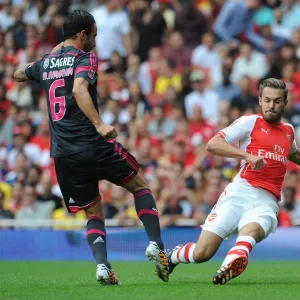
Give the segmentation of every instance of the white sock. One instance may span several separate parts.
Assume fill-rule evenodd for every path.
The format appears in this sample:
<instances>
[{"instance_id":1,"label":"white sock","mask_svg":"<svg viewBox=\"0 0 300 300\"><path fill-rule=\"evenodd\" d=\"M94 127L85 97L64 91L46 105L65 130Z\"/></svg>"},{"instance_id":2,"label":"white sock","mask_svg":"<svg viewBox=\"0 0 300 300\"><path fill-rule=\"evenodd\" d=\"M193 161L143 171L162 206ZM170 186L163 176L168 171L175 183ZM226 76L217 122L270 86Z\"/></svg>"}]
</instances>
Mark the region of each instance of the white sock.
<instances>
[{"instance_id":1,"label":"white sock","mask_svg":"<svg viewBox=\"0 0 300 300\"><path fill-rule=\"evenodd\" d=\"M194 263L193 255L196 245L196 243L191 242L176 250L172 253L171 259L172 263L176 264L181 263L186 263L184 264L190 263Z\"/></svg>"},{"instance_id":2,"label":"white sock","mask_svg":"<svg viewBox=\"0 0 300 300\"><path fill-rule=\"evenodd\" d=\"M256 242L254 238L250 236L239 236L236 241L236 243L234 247L230 249L222 264L222 266L227 265L231 262L238 257L242 256L246 256L248 259L249 254L253 248L255 246Z\"/></svg>"}]
</instances>

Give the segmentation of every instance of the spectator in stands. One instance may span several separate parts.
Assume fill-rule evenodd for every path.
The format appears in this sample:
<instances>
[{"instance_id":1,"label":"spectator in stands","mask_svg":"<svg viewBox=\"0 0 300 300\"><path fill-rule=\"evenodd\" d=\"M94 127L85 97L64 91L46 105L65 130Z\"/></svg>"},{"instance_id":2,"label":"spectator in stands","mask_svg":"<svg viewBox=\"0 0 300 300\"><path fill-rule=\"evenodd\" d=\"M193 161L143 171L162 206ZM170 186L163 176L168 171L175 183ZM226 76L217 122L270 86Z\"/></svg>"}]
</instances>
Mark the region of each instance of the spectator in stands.
<instances>
[{"instance_id":1,"label":"spectator in stands","mask_svg":"<svg viewBox=\"0 0 300 300\"><path fill-rule=\"evenodd\" d=\"M198 45L199 41L207 30L208 28L208 21L205 15L200 11L197 8L194 0L186 0L182 2L182 6L176 13L174 29L182 34L183 38L184 38L185 46L190 48L194 48Z\"/></svg>"},{"instance_id":2,"label":"spectator in stands","mask_svg":"<svg viewBox=\"0 0 300 300\"><path fill-rule=\"evenodd\" d=\"M171 86L175 88L178 93L181 89L181 75L176 69L176 64L174 61L165 59L167 60L162 60L160 67L157 80L156 79L155 88L155 93L158 95L163 95L166 91L169 86Z\"/></svg>"},{"instance_id":3,"label":"spectator in stands","mask_svg":"<svg viewBox=\"0 0 300 300\"><path fill-rule=\"evenodd\" d=\"M192 114L192 111L195 105L199 105L202 110L204 118L209 119L212 123L216 123L219 119L219 97L217 93L213 90L207 89L206 85L207 85L206 81L207 79L205 73L201 71L193 71L190 76L190 79L192 83L193 91L185 97L185 101L184 99L186 113L188 118L190 118Z\"/></svg>"},{"instance_id":4,"label":"spectator in stands","mask_svg":"<svg viewBox=\"0 0 300 300\"><path fill-rule=\"evenodd\" d=\"M7 98L16 103L18 106L23 107L30 107L32 104L32 92L30 84L27 82L20 82L12 89L7 93Z\"/></svg>"},{"instance_id":5,"label":"spectator in stands","mask_svg":"<svg viewBox=\"0 0 300 300\"><path fill-rule=\"evenodd\" d=\"M159 140L163 140L167 137L174 135L176 127L176 123L172 120L164 116L164 112L163 107L159 106L155 106L153 109L152 114L153 118L150 122L148 126L149 133L155 138Z\"/></svg>"},{"instance_id":6,"label":"spectator in stands","mask_svg":"<svg viewBox=\"0 0 300 300\"><path fill-rule=\"evenodd\" d=\"M174 226L176 221L183 218L183 208L181 205L180 200L176 194L175 191L168 190L164 190L163 194L162 199L161 201L165 203L160 219L160 223L162 228L170 226Z\"/></svg>"},{"instance_id":7,"label":"spectator in stands","mask_svg":"<svg viewBox=\"0 0 300 300\"><path fill-rule=\"evenodd\" d=\"M294 47L295 47L296 56L299 60L300 58L300 27L296 28L298 29L295 29L292 35L291 42Z\"/></svg>"},{"instance_id":8,"label":"spectator in stands","mask_svg":"<svg viewBox=\"0 0 300 300\"><path fill-rule=\"evenodd\" d=\"M186 47L184 43L183 37L181 33L175 31L171 33L169 38L168 43L164 50L164 56L168 59L174 61L179 68L183 69L189 66L192 52L192 49Z\"/></svg>"},{"instance_id":9,"label":"spectator in stands","mask_svg":"<svg viewBox=\"0 0 300 300\"><path fill-rule=\"evenodd\" d=\"M49 24L52 16L51 11L47 10L47 4L42 0L37 0L36 2L31 4L27 9L24 14L24 22L28 24L35 25Z\"/></svg>"},{"instance_id":10,"label":"spectator in stands","mask_svg":"<svg viewBox=\"0 0 300 300\"><path fill-rule=\"evenodd\" d=\"M129 56L128 55L127 66L127 70L125 76L129 84L133 81L138 81L142 90L142 92L146 95L150 94L152 91L152 82L151 77L146 75L145 72L141 72L141 61L138 55L133 54Z\"/></svg>"},{"instance_id":11,"label":"spectator in stands","mask_svg":"<svg viewBox=\"0 0 300 300\"><path fill-rule=\"evenodd\" d=\"M137 52L142 62L148 60L148 53L151 48L156 47L162 47L162 39L164 34L166 30L166 23L160 11L154 11L151 7L151 1L147 0L136 0L136 10L132 17L134 26L137 31L139 38L137 46Z\"/></svg>"},{"instance_id":12,"label":"spectator in stands","mask_svg":"<svg viewBox=\"0 0 300 300\"><path fill-rule=\"evenodd\" d=\"M12 185L16 183L17 182L25 183L25 179L27 175L27 170L29 166L29 162L27 158L23 152L20 152L16 154L16 155L14 167L12 170L5 175L5 181L10 184Z\"/></svg>"},{"instance_id":13,"label":"spectator in stands","mask_svg":"<svg viewBox=\"0 0 300 300\"><path fill-rule=\"evenodd\" d=\"M257 33L254 30L253 14L261 5L260 0L227 0L224 4L219 15L218 16L213 28L216 35L221 41L230 42L238 38L240 34L244 32L248 40L256 47L267 49L273 48L273 44L264 39Z\"/></svg>"},{"instance_id":14,"label":"spectator in stands","mask_svg":"<svg viewBox=\"0 0 300 300\"><path fill-rule=\"evenodd\" d=\"M99 7L92 10L92 14L97 22L96 21L98 33L96 39L96 44L98 55L101 60L108 60L112 55L115 50L124 58L128 55L132 53L133 47L132 48L131 29L129 19L127 15L123 10L120 0L108 0L105 4Z\"/></svg>"},{"instance_id":15,"label":"spectator in stands","mask_svg":"<svg viewBox=\"0 0 300 300\"><path fill-rule=\"evenodd\" d=\"M154 47L149 50L149 59L141 65L141 72L142 76L147 78L147 82L151 82L152 83L151 92L155 89L154 88L158 75L161 65L164 59L162 54L162 50L158 47Z\"/></svg>"},{"instance_id":16,"label":"spectator in stands","mask_svg":"<svg viewBox=\"0 0 300 300\"><path fill-rule=\"evenodd\" d=\"M40 179L42 172L41 168L36 165L32 165L28 170L26 181L26 184L36 186L40 180Z\"/></svg>"},{"instance_id":17,"label":"spectator in stands","mask_svg":"<svg viewBox=\"0 0 300 300\"><path fill-rule=\"evenodd\" d=\"M56 204L55 205L54 209L58 209L62 207L62 199L56 195L53 194L53 179L50 172L48 171L44 171L41 176L39 182L37 186L37 200L40 202L45 202L45 203L49 202L53 202Z\"/></svg>"},{"instance_id":18,"label":"spectator in stands","mask_svg":"<svg viewBox=\"0 0 300 300\"><path fill-rule=\"evenodd\" d=\"M106 108L103 112L102 117L103 122L106 124L115 124L113 123L126 124L129 120L129 116L128 112L126 108L122 108L120 101L110 99L107 104Z\"/></svg>"},{"instance_id":19,"label":"spectator in stands","mask_svg":"<svg viewBox=\"0 0 300 300\"><path fill-rule=\"evenodd\" d=\"M9 210L7 210L4 208L4 204L5 196L2 190L0 190L0 220L3 219L12 219L14 218L14 214Z\"/></svg>"},{"instance_id":20,"label":"spectator in stands","mask_svg":"<svg viewBox=\"0 0 300 300\"><path fill-rule=\"evenodd\" d=\"M201 107L199 105L195 105L193 108L191 117L189 123L189 132L192 139L195 134L200 135L205 142L207 143L215 134L215 130L213 125L209 123L209 121L203 118Z\"/></svg>"},{"instance_id":21,"label":"spectator in stands","mask_svg":"<svg viewBox=\"0 0 300 300\"><path fill-rule=\"evenodd\" d=\"M218 52L214 46L215 42L214 37L212 33L205 33L202 40L202 44L201 44L195 48L192 54L191 63L193 66L202 68L208 70L209 79L212 86L218 86L222 81L222 63L221 58Z\"/></svg>"},{"instance_id":22,"label":"spectator in stands","mask_svg":"<svg viewBox=\"0 0 300 300\"><path fill-rule=\"evenodd\" d=\"M258 80L264 77L267 73L269 69L269 66L265 55L254 50L250 44L245 43L240 46L240 54L238 58L234 62L232 71L231 78L234 83L238 83L240 79L244 76L249 76L253 80Z\"/></svg>"},{"instance_id":23,"label":"spectator in stands","mask_svg":"<svg viewBox=\"0 0 300 300\"><path fill-rule=\"evenodd\" d=\"M4 0L3 3L3 7L1 11L0 12L0 29L1 31L5 31L9 29L8 28L14 25L16 21L15 17L13 14L12 0Z\"/></svg>"},{"instance_id":24,"label":"spectator in stands","mask_svg":"<svg viewBox=\"0 0 300 300\"><path fill-rule=\"evenodd\" d=\"M124 74L125 70L125 62L124 60L118 51L113 51L112 54L107 62L108 63L104 65L103 70L106 74L113 75L121 76Z\"/></svg>"},{"instance_id":25,"label":"spectator in stands","mask_svg":"<svg viewBox=\"0 0 300 300\"><path fill-rule=\"evenodd\" d=\"M52 215L52 212L55 206L55 203L51 201L47 202L44 202L38 201L36 192L35 187L34 187L30 185L25 185L23 190L22 199L22 206L18 211L16 214L16 219L19 220L50 220Z\"/></svg>"},{"instance_id":26,"label":"spectator in stands","mask_svg":"<svg viewBox=\"0 0 300 300\"><path fill-rule=\"evenodd\" d=\"M15 163L16 157L18 153L23 152L30 160L31 161L35 163L39 163L40 156L40 152L39 148L35 145L30 143L26 143L26 137L24 134L23 130L20 126L16 126L13 130L13 134L14 138L13 147L9 152L8 150L7 158L8 166L11 170L15 167Z\"/></svg>"},{"instance_id":27,"label":"spectator in stands","mask_svg":"<svg viewBox=\"0 0 300 300\"><path fill-rule=\"evenodd\" d=\"M239 80L239 85L241 92L237 97L234 97L231 103L231 107L238 107L241 111L245 112L248 109L252 109L252 113L253 112L257 111L256 108L258 105L258 101L257 96L253 93L254 87L252 83L250 78L248 76L244 76Z\"/></svg>"},{"instance_id":28,"label":"spectator in stands","mask_svg":"<svg viewBox=\"0 0 300 300\"><path fill-rule=\"evenodd\" d=\"M136 109L137 109L136 116L139 119L144 117L146 113L151 111L151 105L144 94L143 93L141 89L141 87L138 81L132 81L129 86L129 96L128 101L133 103L137 106Z\"/></svg>"},{"instance_id":29,"label":"spectator in stands","mask_svg":"<svg viewBox=\"0 0 300 300\"><path fill-rule=\"evenodd\" d=\"M15 24L10 27L9 26L9 31L13 33L16 44L16 48L19 49L24 49L26 44L26 25L23 20L24 10L21 8L14 8Z\"/></svg>"},{"instance_id":30,"label":"spectator in stands","mask_svg":"<svg viewBox=\"0 0 300 300\"><path fill-rule=\"evenodd\" d=\"M48 116L44 116L40 122L38 129L35 135L30 139L30 143L37 146L39 148L40 152L40 157L38 162L41 167L48 167L50 164L50 131L48 121Z\"/></svg>"},{"instance_id":31,"label":"spectator in stands","mask_svg":"<svg viewBox=\"0 0 300 300\"><path fill-rule=\"evenodd\" d=\"M274 17L274 21L272 25L272 31L276 37L277 36L278 36L287 40L291 40L292 34L293 31L288 27L282 23L283 19L283 10L279 7L273 10Z\"/></svg>"},{"instance_id":32,"label":"spectator in stands","mask_svg":"<svg viewBox=\"0 0 300 300\"><path fill-rule=\"evenodd\" d=\"M12 198L10 202L10 210L15 213L19 210L22 205L23 186L24 185L20 182L16 182L18 183L14 184L12 192Z\"/></svg>"},{"instance_id":33,"label":"spectator in stands","mask_svg":"<svg viewBox=\"0 0 300 300\"><path fill-rule=\"evenodd\" d=\"M282 0L283 5L282 6L283 13L282 24L286 27L290 29L292 31L296 29L296 28L300 26L300 21L299 17L300 13L300 5L298 1L290 0Z\"/></svg>"},{"instance_id":34,"label":"spectator in stands","mask_svg":"<svg viewBox=\"0 0 300 300\"><path fill-rule=\"evenodd\" d=\"M225 61L222 70L223 83L218 85L215 89L215 90L218 94L220 99L230 103L232 102L232 100L240 95L241 91L238 85L233 84L231 80L232 64L233 64L232 59L228 57L228 58L225 59L230 62L226 65L225 66Z\"/></svg>"},{"instance_id":35,"label":"spectator in stands","mask_svg":"<svg viewBox=\"0 0 300 300\"><path fill-rule=\"evenodd\" d=\"M15 127L18 110L17 106L16 105L12 103L8 108L7 110L6 119L3 123L0 129L0 138L1 142L6 143L4 144L9 144L13 142L13 134L12 136L13 128Z\"/></svg>"},{"instance_id":36,"label":"spectator in stands","mask_svg":"<svg viewBox=\"0 0 300 300\"><path fill-rule=\"evenodd\" d=\"M11 101L8 100L6 94L6 90L4 85L0 85L0 108L3 113L4 113L5 117L8 115L8 111L11 104Z\"/></svg>"}]
</instances>

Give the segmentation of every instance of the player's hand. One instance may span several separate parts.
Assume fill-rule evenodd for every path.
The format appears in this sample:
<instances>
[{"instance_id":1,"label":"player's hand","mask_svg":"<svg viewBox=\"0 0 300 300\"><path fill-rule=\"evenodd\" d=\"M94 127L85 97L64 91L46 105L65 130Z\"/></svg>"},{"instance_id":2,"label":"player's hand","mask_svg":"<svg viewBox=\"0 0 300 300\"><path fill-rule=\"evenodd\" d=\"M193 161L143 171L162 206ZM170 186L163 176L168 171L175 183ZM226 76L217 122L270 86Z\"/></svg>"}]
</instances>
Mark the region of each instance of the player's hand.
<instances>
[{"instance_id":1,"label":"player's hand","mask_svg":"<svg viewBox=\"0 0 300 300\"><path fill-rule=\"evenodd\" d=\"M107 140L116 138L118 134L117 133L115 127L109 125L103 124L101 125L100 125L96 128L97 132Z\"/></svg>"},{"instance_id":2,"label":"player's hand","mask_svg":"<svg viewBox=\"0 0 300 300\"><path fill-rule=\"evenodd\" d=\"M262 157L252 155L248 155L246 159L246 162L250 164L252 168L252 169L256 170L260 170L262 168L267 164L266 160Z\"/></svg>"}]
</instances>

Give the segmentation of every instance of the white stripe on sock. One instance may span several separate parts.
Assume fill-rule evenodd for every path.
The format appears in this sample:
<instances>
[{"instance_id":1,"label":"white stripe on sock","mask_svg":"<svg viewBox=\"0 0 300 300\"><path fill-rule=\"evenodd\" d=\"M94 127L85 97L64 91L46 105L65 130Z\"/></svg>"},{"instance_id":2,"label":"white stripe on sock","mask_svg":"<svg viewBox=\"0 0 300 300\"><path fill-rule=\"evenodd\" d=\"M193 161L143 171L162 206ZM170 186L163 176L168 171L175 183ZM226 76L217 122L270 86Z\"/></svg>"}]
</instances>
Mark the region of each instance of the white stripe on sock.
<instances>
[{"instance_id":1,"label":"white stripe on sock","mask_svg":"<svg viewBox=\"0 0 300 300\"><path fill-rule=\"evenodd\" d=\"M239 242L247 242L251 244L252 246L253 249L256 244L256 241L253 237L249 236L239 236L236 241L236 243Z\"/></svg>"},{"instance_id":2,"label":"white stripe on sock","mask_svg":"<svg viewBox=\"0 0 300 300\"><path fill-rule=\"evenodd\" d=\"M193 256L194 251L196 246L196 243L195 243L190 247L189 252L189 257L188 255L189 261L190 263L194 263L195 262Z\"/></svg>"},{"instance_id":3,"label":"white stripe on sock","mask_svg":"<svg viewBox=\"0 0 300 300\"><path fill-rule=\"evenodd\" d=\"M179 260L183 263L188 263L185 258L184 256L186 247L188 245L185 245L182 249L179 256Z\"/></svg>"}]
</instances>

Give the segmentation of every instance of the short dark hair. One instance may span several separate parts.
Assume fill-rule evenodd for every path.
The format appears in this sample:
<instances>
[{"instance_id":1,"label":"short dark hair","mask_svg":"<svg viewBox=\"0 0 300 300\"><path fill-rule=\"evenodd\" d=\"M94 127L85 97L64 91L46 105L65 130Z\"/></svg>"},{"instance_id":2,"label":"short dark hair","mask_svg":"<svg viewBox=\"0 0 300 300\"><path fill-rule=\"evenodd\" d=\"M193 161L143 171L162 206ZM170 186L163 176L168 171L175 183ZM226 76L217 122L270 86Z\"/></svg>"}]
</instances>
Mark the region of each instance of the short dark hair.
<instances>
[{"instance_id":1,"label":"short dark hair","mask_svg":"<svg viewBox=\"0 0 300 300\"><path fill-rule=\"evenodd\" d=\"M274 78L267 78L260 83L259 88L259 94L261 98L263 90L263 89L267 87L275 89L280 89L284 91L284 101L286 101L287 100L288 90L285 83L282 81L278 79Z\"/></svg>"},{"instance_id":2,"label":"short dark hair","mask_svg":"<svg viewBox=\"0 0 300 300\"><path fill-rule=\"evenodd\" d=\"M76 34L81 31L84 30L86 31L88 35L90 35L92 31L93 25L95 21L94 17L89 13L85 11L79 10L75 10L67 16L64 23L63 27L63 31L64 39L72 39L76 38Z\"/></svg>"}]
</instances>

